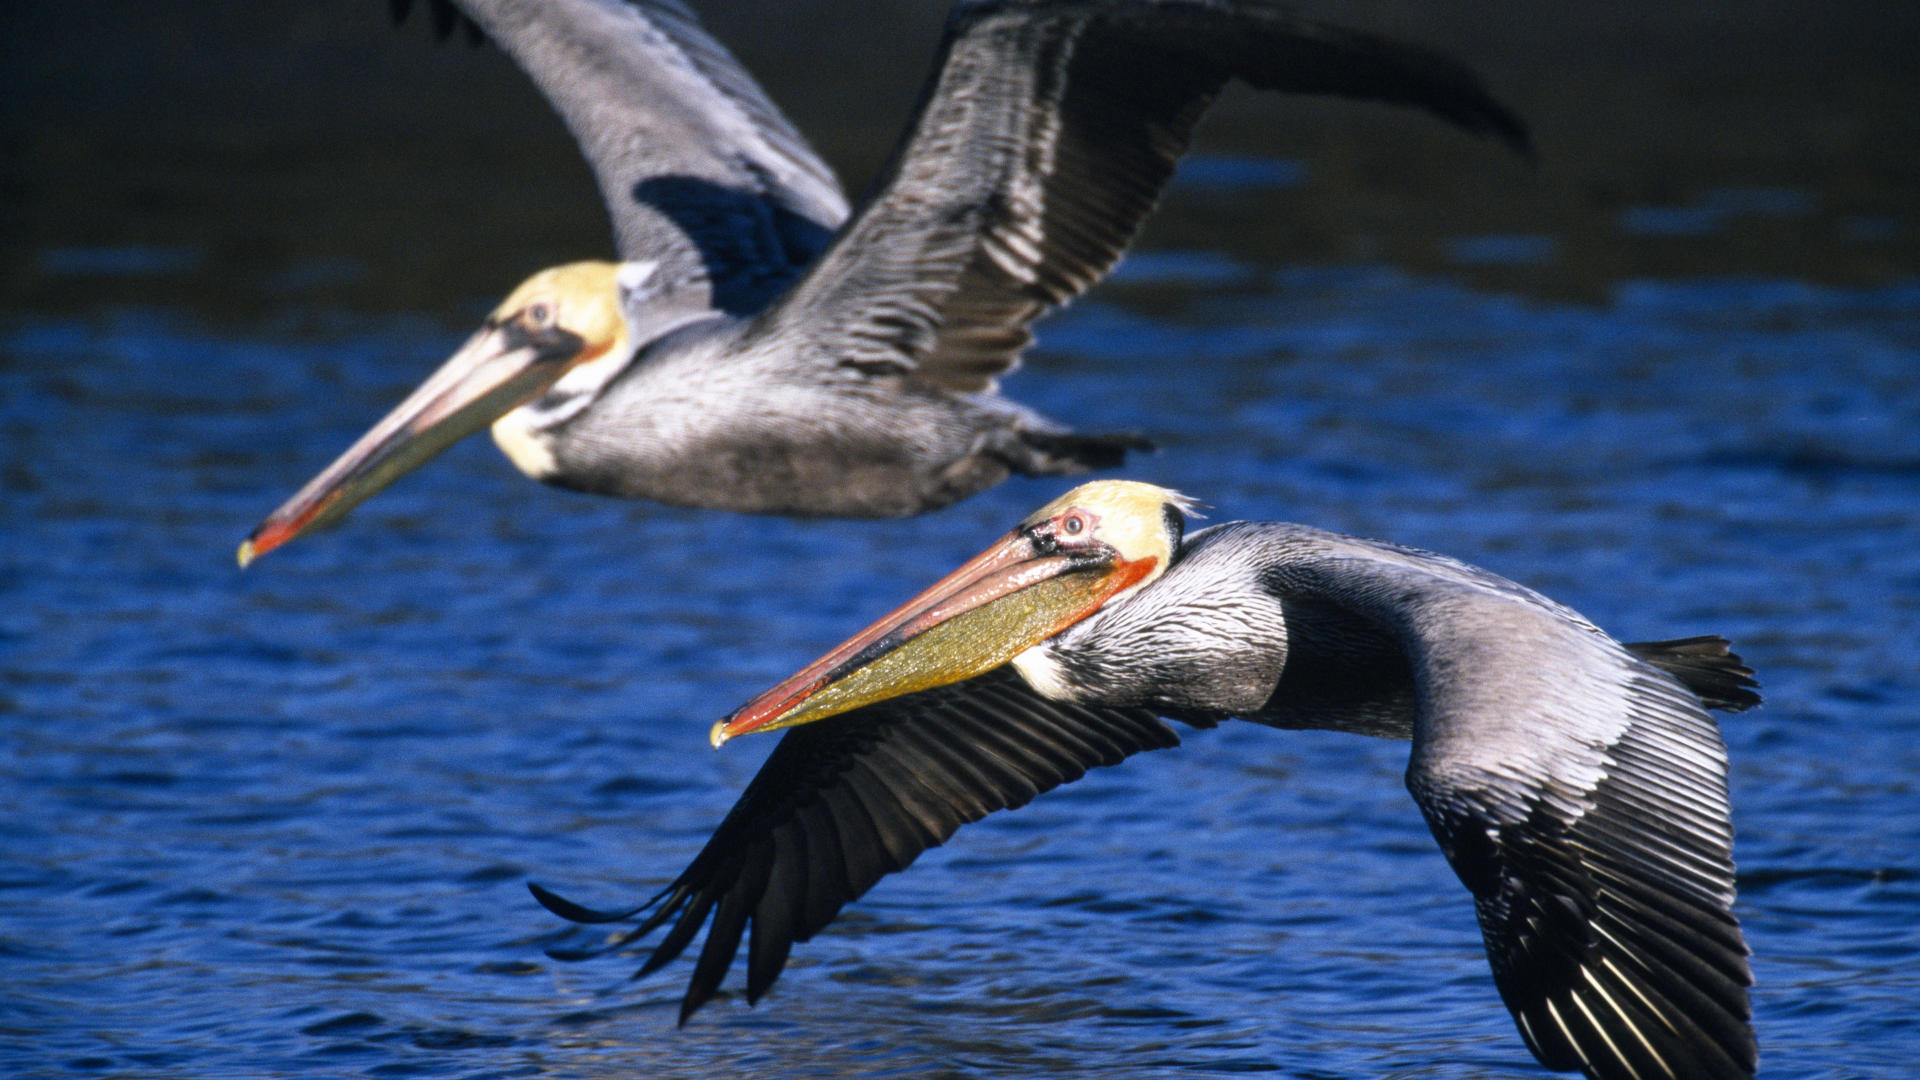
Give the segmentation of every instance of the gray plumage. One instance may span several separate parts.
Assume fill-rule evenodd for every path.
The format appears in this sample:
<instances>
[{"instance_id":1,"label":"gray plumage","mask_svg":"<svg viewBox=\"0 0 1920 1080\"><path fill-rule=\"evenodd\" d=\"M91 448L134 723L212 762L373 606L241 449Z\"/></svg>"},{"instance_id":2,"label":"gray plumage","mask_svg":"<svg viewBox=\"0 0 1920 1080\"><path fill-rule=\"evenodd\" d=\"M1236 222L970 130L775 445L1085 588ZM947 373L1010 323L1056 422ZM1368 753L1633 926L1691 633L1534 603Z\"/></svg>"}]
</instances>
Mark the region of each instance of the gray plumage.
<instances>
[{"instance_id":1,"label":"gray plumage","mask_svg":"<svg viewBox=\"0 0 1920 1080\"><path fill-rule=\"evenodd\" d=\"M919 110L870 196L851 218L831 173L736 62L680 4L661 0L462 0L457 6L526 70L564 119L593 167L615 223L631 361L574 373L509 416L495 434L524 472L560 486L692 506L793 515L894 516L928 511L996 484L1012 473L1052 474L1112 466L1148 442L1133 434L1083 435L1000 396L995 386L1030 341L1029 324L1108 273L1153 206L1205 109L1231 78L1270 90L1333 94L1421 107L1456 125L1526 147L1525 129L1463 66L1425 50L1299 18L1262 0L1108 0L1104 2L962 2L955 7Z\"/></svg>"},{"instance_id":2,"label":"gray plumage","mask_svg":"<svg viewBox=\"0 0 1920 1080\"><path fill-rule=\"evenodd\" d=\"M1201 114L1231 79L1269 90L1340 95L1422 108L1455 125L1526 148L1525 128L1460 64L1418 48L1300 18L1264 0L968 0L955 7L919 109L870 195L852 215L830 172L730 55L673 0L461 0L458 9L525 69L567 123L594 171L611 215L622 263L584 262L546 269L525 280L419 388L256 527L238 552L242 565L308 531L341 519L359 503L483 426L522 473L558 486L693 507L802 516L897 517L935 509L1019 474L1044 475L1111 467L1148 442L1136 434L1080 434L999 394L996 381L1015 367L1035 321L1110 272L1170 178ZM454 27L446 0L435 0L443 29Z\"/></svg>"},{"instance_id":3,"label":"gray plumage","mask_svg":"<svg viewBox=\"0 0 1920 1080\"><path fill-rule=\"evenodd\" d=\"M749 1001L770 987L791 943L816 933L845 904L962 825L1128 754L1175 743L1155 714L1207 726L1232 716L1281 728L1330 729L1412 740L1406 784L1475 904L1497 988L1539 1061L1599 1078L1752 1077L1756 1058L1748 999L1748 953L1736 916L1725 751L1705 705L1737 710L1758 703L1749 672L1718 637L1621 645L1576 613L1508 580L1440 555L1289 524L1237 522L1182 537L1172 513L1165 574L1112 601L998 669L956 684L872 704L790 730L700 855L661 895L632 912L595 912L534 889L552 911L582 921L612 921L659 907L614 949L670 924L643 971L675 957L714 916L682 1009L682 1021L717 989L746 929L752 929Z\"/></svg>"},{"instance_id":4,"label":"gray plumage","mask_svg":"<svg viewBox=\"0 0 1920 1080\"><path fill-rule=\"evenodd\" d=\"M1746 947L1732 909L1734 886L1725 751L1699 696L1680 683L1700 643L1678 642L1679 652L1622 646L1576 613L1518 585L1442 556L1290 525L1237 523L1199 532L1167 575L1131 602L1106 608L1044 646L1076 701L1143 706L1172 715L1210 710L1280 727L1334 729L1413 740L1406 782L1448 858L1474 896L1496 982L1529 1045L1545 1065L1607 1077L1750 1077L1754 1066Z\"/></svg>"}]
</instances>

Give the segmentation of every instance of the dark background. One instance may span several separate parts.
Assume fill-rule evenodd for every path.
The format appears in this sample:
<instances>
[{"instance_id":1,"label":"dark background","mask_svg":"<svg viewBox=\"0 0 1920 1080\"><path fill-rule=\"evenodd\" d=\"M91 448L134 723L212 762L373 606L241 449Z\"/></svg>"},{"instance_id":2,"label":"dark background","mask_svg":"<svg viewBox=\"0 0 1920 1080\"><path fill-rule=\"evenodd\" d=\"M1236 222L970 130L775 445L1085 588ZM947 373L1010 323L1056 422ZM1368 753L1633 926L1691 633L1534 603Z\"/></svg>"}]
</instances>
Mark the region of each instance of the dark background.
<instances>
[{"instance_id":1,"label":"dark background","mask_svg":"<svg viewBox=\"0 0 1920 1080\"><path fill-rule=\"evenodd\" d=\"M1866 285L1912 274L1920 257L1920 5L1769 0L1741 4L1588 2L1546 5L1368 0L1304 9L1443 49L1468 61L1535 127L1538 167L1400 110L1233 95L1202 131L1206 149L1304 160L1307 180L1280 206L1262 192L1189 199L1151 225L1146 245L1213 248L1259 262L1383 262L1459 274L1478 286L1597 300L1613 282L1632 277L1738 273ZM219 319L249 320L300 305L465 316L541 264L608 253L608 231L590 177L560 125L513 66L493 48L435 42L423 14L396 30L379 0L271 0L242 4L13 1L1 16L0 308L57 311L124 303L180 306ZM945 4L710 1L695 6L857 191L889 148L931 58ZM1449 263L1448 241L1483 235L1553 236L1556 256L1527 265ZM1734 228L1699 228L1700 215L1739 218Z\"/></svg>"}]
</instances>

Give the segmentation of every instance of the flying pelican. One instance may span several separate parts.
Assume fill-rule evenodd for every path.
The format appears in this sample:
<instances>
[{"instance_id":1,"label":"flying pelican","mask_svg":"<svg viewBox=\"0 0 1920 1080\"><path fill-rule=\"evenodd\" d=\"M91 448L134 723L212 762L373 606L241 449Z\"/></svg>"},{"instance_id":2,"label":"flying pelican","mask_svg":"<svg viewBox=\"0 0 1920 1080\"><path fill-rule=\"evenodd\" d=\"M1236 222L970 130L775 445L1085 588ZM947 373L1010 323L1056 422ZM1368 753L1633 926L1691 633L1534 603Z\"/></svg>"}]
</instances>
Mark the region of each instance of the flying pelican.
<instances>
[{"instance_id":1,"label":"flying pelican","mask_svg":"<svg viewBox=\"0 0 1920 1080\"><path fill-rule=\"evenodd\" d=\"M1748 951L1732 907L1735 892L1724 747L1706 708L1739 709L1758 702L1750 672L1717 636L1621 645L1578 614L1515 583L1441 555L1285 523L1233 522L1184 536L1186 499L1147 483L1104 481L1083 485L1041 509L959 570L714 726L714 745L748 732L791 728L696 859L660 896L629 912L597 912L533 887L551 911L579 922L614 922L659 906L612 950L669 925L640 972L659 969L712 920L681 1007L681 1022L713 995L751 923L746 996L753 1002L773 984L793 943L820 931L843 906L963 825L1139 751L1177 744L1162 715L1205 727L1232 716L1279 728L1317 728L1412 740L1406 784L1475 905L1497 988L1539 1062L1601 1079L1753 1077L1756 1055L1748 1002Z\"/></svg>"},{"instance_id":2,"label":"flying pelican","mask_svg":"<svg viewBox=\"0 0 1920 1080\"><path fill-rule=\"evenodd\" d=\"M769 514L886 517L926 512L1021 474L1073 473L1115 465L1146 441L1132 434L1080 434L998 394L995 387L1030 341L1029 323L1092 286L1110 270L1154 204L1206 107L1234 77L1266 90L1329 94L1420 107L1456 125L1528 149L1524 126L1466 68L1433 52L1294 16L1266 0L961 0L952 13L923 102L871 195L852 216L832 173L732 57L672 0L460 0L459 8L519 63L565 120L598 177L623 263L585 262L541 271L517 288L441 369L260 525L240 548L241 565L346 511L461 438L486 426L522 473L562 487L696 507Z\"/></svg>"}]
</instances>

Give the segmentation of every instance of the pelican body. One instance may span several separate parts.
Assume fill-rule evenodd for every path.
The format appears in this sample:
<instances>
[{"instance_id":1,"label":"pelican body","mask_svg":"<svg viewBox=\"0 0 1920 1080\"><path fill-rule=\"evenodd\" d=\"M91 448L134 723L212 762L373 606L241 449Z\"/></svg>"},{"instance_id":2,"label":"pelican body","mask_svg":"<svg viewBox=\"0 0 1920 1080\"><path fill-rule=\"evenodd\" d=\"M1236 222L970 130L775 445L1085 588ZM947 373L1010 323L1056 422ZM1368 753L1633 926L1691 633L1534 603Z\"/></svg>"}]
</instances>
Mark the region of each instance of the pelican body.
<instances>
[{"instance_id":1,"label":"pelican body","mask_svg":"<svg viewBox=\"0 0 1920 1080\"><path fill-rule=\"evenodd\" d=\"M1419 48L1297 17L1267 0L961 0L954 9L921 105L868 199L853 213L833 174L733 58L674 0L459 0L459 12L512 56L561 115L591 164L612 217L621 262L587 262L543 271L522 284L422 387L256 528L241 549L242 563L344 513L458 439L490 425L498 445L526 476L578 490L739 512L856 517L910 516L964 498L1016 474L1047 475L1110 467L1149 443L1135 434L1081 434L1001 395L996 387L1030 341L1029 324L1101 280L1133 239L1214 97L1236 77L1258 88L1405 104L1527 150L1526 129L1460 64Z\"/></svg>"},{"instance_id":2,"label":"pelican body","mask_svg":"<svg viewBox=\"0 0 1920 1080\"><path fill-rule=\"evenodd\" d=\"M1604 1079L1753 1077L1748 952L1736 915L1726 752L1707 708L1740 709L1759 702L1748 669L1714 636L1622 645L1575 612L1515 583L1441 555L1291 524L1237 521L1185 535L1186 500L1151 485L1108 480L1085 485L1043 508L961 569L715 725L715 745L751 732L791 728L701 853L663 893L630 912L595 912L534 887L550 910L581 922L622 920L659 906L613 949L667 925L641 973L660 968L712 921L681 1008L682 1022L715 992L750 926L747 998L756 1000L775 980L792 944L822 929L844 905L964 824L1134 753L1178 743L1162 716L1205 728L1232 717L1283 729L1322 728L1412 741L1406 783L1446 857L1473 896L1495 982L1527 1045L1544 1066Z\"/></svg>"}]
</instances>

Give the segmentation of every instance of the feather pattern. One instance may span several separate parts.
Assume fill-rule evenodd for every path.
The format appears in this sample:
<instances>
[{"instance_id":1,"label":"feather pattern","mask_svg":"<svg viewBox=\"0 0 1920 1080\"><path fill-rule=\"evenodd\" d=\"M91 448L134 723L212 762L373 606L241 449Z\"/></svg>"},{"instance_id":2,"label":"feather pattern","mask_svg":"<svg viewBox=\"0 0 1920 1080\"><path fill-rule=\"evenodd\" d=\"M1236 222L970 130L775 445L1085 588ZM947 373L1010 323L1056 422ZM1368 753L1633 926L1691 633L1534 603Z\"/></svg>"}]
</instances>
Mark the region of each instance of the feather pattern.
<instances>
[{"instance_id":1,"label":"feather pattern","mask_svg":"<svg viewBox=\"0 0 1920 1080\"><path fill-rule=\"evenodd\" d=\"M750 330L744 342L772 341L823 366L845 365L869 372L908 371L948 389L978 392L1013 367L1030 338L1028 324L1104 278L1140 228L1189 143L1195 124L1226 83L1235 77L1266 90L1333 94L1419 106L1469 130L1493 133L1525 149L1525 128L1462 66L1425 50L1299 18L1273 3L1160 0L1128 3L972 2L957 6L922 106L879 185L819 263Z\"/></svg>"},{"instance_id":2,"label":"feather pattern","mask_svg":"<svg viewBox=\"0 0 1920 1080\"><path fill-rule=\"evenodd\" d=\"M752 908L748 1000L765 993L792 947L826 925L842 906L968 821L1019 804L1098 765L1175 741L1156 715L1206 726L1229 714L1276 727L1315 727L1412 740L1406 783L1445 856L1473 897L1495 984L1530 1049L1543 1064L1605 1080L1753 1077L1757 1053L1750 1021L1748 952L1736 915L1725 749L1705 703L1734 710L1757 704L1750 672L1717 636L1621 644L1573 611L1513 582L1441 555L1289 524L1236 522L1182 536L1176 512L1161 550L1173 553L1166 573L1037 644L1011 664L941 689L897 698L790 731L694 863L662 895L646 923L615 946L672 922L642 970L652 970L688 946L694 925L712 919L682 1006L682 1020L711 996L741 940L742 912ZM575 918L586 908L548 901L552 910Z\"/></svg>"},{"instance_id":3,"label":"feather pattern","mask_svg":"<svg viewBox=\"0 0 1920 1080\"><path fill-rule=\"evenodd\" d=\"M571 489L708 509L801 516L884 517L925 513L1019 475L1075 474L1112 467L1152 443L1134 432L1080 433L997 393L996 380L1017 364L1035 319L1078 296L1110 271L1159 197L1209 103L1234 78L1266 90L1343 96L1416 107L1525 150L1526 131L1465 66L1422 49L1300 18L1267 0L967 0L956 5L918 109L871 193L853 217L828 170L750 77L677 0L429 0L442 27L477 26L524 69L571 130L597 176L624 261L552 267L525 280L424 386L349 450L260 525L243 550L248 560L338 516L483 423L523 474Z\"/></svg>"},{"instance_id":4,"label":"feather pattern","mask_svg":"<svg viewBox=\"0 0 1920 1080\"><path fill-rule=\"evenodd\" d=\"M1739 664L1716 638L1621 646L1571 610L1501 578L1429 553L1287 526L1238 525L1198 534L1195 548L1222 544L1241 549L1235 562L1264 567L1263 584L1282 604L1307 599L1341 608L1405 657L1412 682L1408 787L1475 903L1496 985L1529 1046L1546 1066L1607 1078L1751 1077L1757 1060L1750 1020L1748 951L1733 911L1734 875L1725 750L1700 696L1678 680L1689 676L1740 707L1757 702ZM1216 574L1206 590L1216 602L1224 588Z\"/></svg>"},{"instance_id":5,"label":"feather pattern","mask_svg":"<svg viewBox=\"0 0 1920 1080\"><path fill-rule=\"evenodd\" d=\"M671 923L637 974L648 974L679 955L710 921L680 1010L682 1022L714 995L749 929L748 999L757 1000L776 979L794 942L808 940L885 875L904 869L925 849L944 843L959 827L995 811L1024 805L1038 794L1137 752L1178 745L1173 729L1148 710L1095 708L1047 701L1032 691L1007 667L966 682L887 701L787 733L699 855L667 889L629 916L649 911L641 925L596 952L620 949ZM536 888L535 897L561 917L598 923L603 915Z\"/></svg>"}]
</instances>

